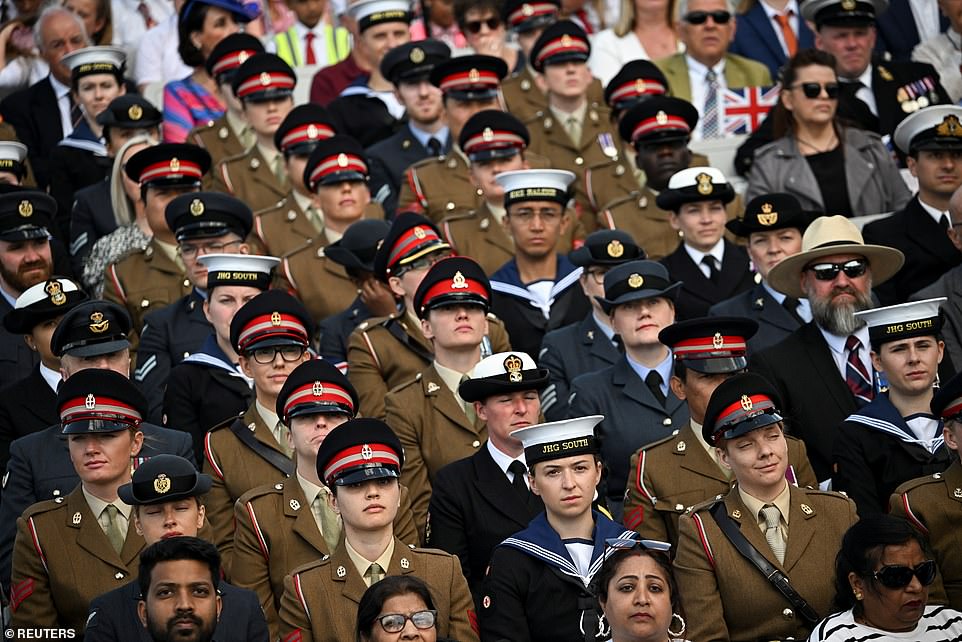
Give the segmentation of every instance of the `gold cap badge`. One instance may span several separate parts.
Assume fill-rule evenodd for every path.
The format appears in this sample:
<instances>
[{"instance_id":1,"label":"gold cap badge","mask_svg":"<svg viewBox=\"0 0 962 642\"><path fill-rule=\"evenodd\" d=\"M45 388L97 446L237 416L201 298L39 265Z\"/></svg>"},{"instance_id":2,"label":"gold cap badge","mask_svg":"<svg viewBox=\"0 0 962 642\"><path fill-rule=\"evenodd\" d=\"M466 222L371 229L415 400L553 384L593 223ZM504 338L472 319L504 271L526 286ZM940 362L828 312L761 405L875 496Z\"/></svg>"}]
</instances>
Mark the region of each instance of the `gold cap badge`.
<instances>
[{"instance_id":1,"label":"gold cap badge","mask_svg":"<svg viewBox=\"0 0 962 642\"><path fill-rule=\"evenodd\" d=\"M856 7L856 0L841 0L841 8L846 11L853 11Z\"/></svg>"},{"instance_id":2,"label":"gold cap badge","mask_svg":"<svg viewBox=\"0 0 962 642\"><path fill-rule=\"evenodd\" d=\"M607 253L609 257L614 258L620 258L624 253L624 247L622 243L616 239L609 242L607 246Z\"/></svg>"},{"instance_id":3,"label":"gold cap badge","mask_svg":"<svg viewBox=\"0 0 962 642\"><path fill-rule=\"evenodd\" d=\"M747 412L753 410L753 403L751 399L746 395L741 396L740 404L743 410Z\"/></svg>"},{"instance_id":4,"label":"gold cap badge","mask_svg":"<svg viewBox=\"0 0 962 642\"><path fill-rule=\"evenodd\" d=\"M470 82L475 83L480 82L480 72L476 68L472 68L469 72L468 77Z\"/></svg>"},{"instance_id":5,"label":"gold cap badge","mask_svg":"<svg viewBox=\"0 0 962 642\"><path fill-rule=\"evenodd\" d=\"M707 195L712 193L714 188L713 187L711 176L706 173L701 173L696 176L698 194Z\"/></svg>"},{"instance_id":6,"label":"gold cap badge","mask_svg":"<svg viewBox=\"0 0 962 642\"><path fill-rule=\"evenodd\" d=\"M324 391L323 384L319 381L314 381L312 388L312 396L319 397L323 395Z\"/></svg>"},{"instance_id":7,"label":"gold cap badge","mask_svg":"<svg viewBox=\"0 0 962 642\"><path fill-rule=\"evenodd\" d=\"M162 473L157 476L153 482L153 487L155 491L159 494L165 494L170 490L171 486L171 480L164 474Z\"/></svg>"},{"instance_id":8,"label":"gold cap badge","mask_svg":"<svg viewBox=\"0 0 962 642\"><path fill-rule=\"evenodd\" d=\"M454 289L466 289L469 287L464 276L461 271L457 271L452 279L451 288Z\"/></svg>"},{"instance_id":9,"label":"gold cap badge","mask_svg":"<svg viewBox=\"0 0 962 642\"><path fill-rule=\"evenodd\" d=\"M716 332L713 337L712 342L714 348L719 349L723 347L724 343L724 339L720 332Z\"/></svg>"},{"instance_id":10,"label":"gold cap badge","mask_svg":"<svg viewBox=\"0 0 962 642\"><path fill-rule=\"evenodd\" d=\"M90 330L95 333L102 333L108 330L109 326L109 319L105 319L103 314L100 312L93 312L90 316L91 323L89 325Z\"/></svg>"},{"instance_id":11,"label":"gold cap badge","mask_svg":"<svg viewBox=\"0 0 962 642\"><path fill-rule=\"evenodd\" d=\"M778 213L773 211L773 206L769 203L763 203L761 206L761 213L757 215L758 222L764 226L769 226L775 224L778 219Z\"/></svg>"},{"instance_id":12,"label":"gold cap badge","mask_svg":"<svg viewBox=\"0 0 962 642\"><path fill-rule=\"evenodd\" d=\"M634 273L629 276L627 283L633 289L639 288L643 285L644 281L643 277L639 273Z\"/></svg>"},{"instance_id":13,"label":"gold cap badge","mask_svg":"<svg viewBox=\"0 0 962 642\"><path fill-rule=\"evenodd\" d=\"M143 109L140 105L134 104L129 107L127 111L128 117L133 121L140 120L143 116Z\"/></svg>"},{"instance_id":14,"label":"gold cap badge","mask_svg":"<svg viewBox=\"0 0 962 642\"><path fill-rule=\"evenodd\" d=\"M962 124L956 115L947 115L942 122L936 129L937 135L942 136L947 136L959 138L962 137Z\"/></svg>"},{"instance_id":15,"label":"gold cap badge","mask_svg":"<svg viewBox=\"0 0 962 642\"><path fill-rule=\"evenodd\" d=\"M66 295L62 292L62 287L59 281L53 280L52 281L48 281L44 288L45 293L49 296L52 303L57 306L63 305L66 301Z\"/></svg>"},{"instance_id":16,"label":"gold cap badge","mask_svg":"<svg viewBox=\"0 0 962 642\"><path fill-rule=\"evenodd\" d=\"M275 310L271 315L270 320L272 326L277 327L281 325L282 319L281 314Z\"/></svg>"},{"instance_id":17,"label":"gold cap badge","mask_svg":"<svg viewBox=\"0 0 962 642\"><path fill-rule=\"evenodd\" d=\"M503 365L509 376L509 381L513 383L521 382L523 377L522 373L523 363L522 359L516 355L511 354L503 361Z\"/></svg>"},{"instance_id":18,"label":"gold cap badge","mask_svg":"<svg viewBox=\"0 0 962 642\"><path fill-rule=\"evenodd\" d=\"M262 72L259 77L261 85L266 87L270 84L271 78L270 74L266 72Z\"/></svg>"},{"instance_id":19,"label":"gold cap badge","mask_svg":"<svg viewBox=\"0 0 962 642\"><path fill-rule=\"evenodd\" d=\"M486 127L482 133L482 139L486 142L490 142L494 140L494 132L490 127Z\"/></svg>"},{"instance_id":20,"label":"gold cap badge","mask_svg":"<svg viewBox=\"0 0 962 642\"><path fill-rule=\"evenodd\" d=\"M178 158L175 157L170 160L169 165L169 170L172 172L179 172L180 168L180 162Z\"/></svg>"},{"instance_id":21,"label":"gold cap badge","mask_svg":"<svg viewBox=\"0 0 962 642\"><path fill-rule=\"evenodd\" d=\"M423 227L418 226L413 229L414 236L418 239L422 240L426 237L426 233Z\"/></svg>"},{"instance_id":22,"label":"gold cap badge","mask_svg":"<svg viewBox=\"0 0 962 642\"><path fill-rule=\"evenodd\" d=\"M18 210L21 217L27 218L32 216L34 209L32 203L28 200L23 200L19 203Z\"/></svg>"},{"instance_id":23,"label":"gold cap badge","mask_svg":"<svg viewBox=\"0 0 962 642\"><path fill-rule=\"evenodd\" d=\"M663 111L658 111L656 115L656 123L660 125L664 125L668 123L668 118L667 114Z\"/></svg>"},{"instance_id":24,"label":"gold cap badge","mask_svg":"<svg viewBox=\"0 0 962 642\"><path fill-rule=\"evenodd\" d=\"M337 162L338 166L343 168L348 166L349 163L347 155L343 153L340 153L337 158Z\"/></svg>"},{"instance_id":25,"label":"gold cap badge","mask_svg":"<svg viewBox=\"0 0 962 642\"><path fill-rule=\"evenodd\" d=\"M362 445L361 454L363 460L368 460L372 459L374 455L372 448L367 444Z\"/></svg>"},{"instance_id":26,"label":"gold cap badge","mask_svg":"<svg viewBox=\"0 0 962 642\"><path fill-rule=\"evenodd\" d=\"M416 47L411 50L409 57L410 61L415 64L421 64L425 59L425 52L420 47Z\"/></svg>"},{"instance_id":27,"label":"gold cap badge","mask_svg":"<svg viewBox=\"0 0 962 642\"><path fill-rule=\"evenodd\" d=\"M189 209L190 213L194 216L199 216L203 214L205 210L205 205L200 199L196 198L191 202Z\"/></svg>"}]
</instances>

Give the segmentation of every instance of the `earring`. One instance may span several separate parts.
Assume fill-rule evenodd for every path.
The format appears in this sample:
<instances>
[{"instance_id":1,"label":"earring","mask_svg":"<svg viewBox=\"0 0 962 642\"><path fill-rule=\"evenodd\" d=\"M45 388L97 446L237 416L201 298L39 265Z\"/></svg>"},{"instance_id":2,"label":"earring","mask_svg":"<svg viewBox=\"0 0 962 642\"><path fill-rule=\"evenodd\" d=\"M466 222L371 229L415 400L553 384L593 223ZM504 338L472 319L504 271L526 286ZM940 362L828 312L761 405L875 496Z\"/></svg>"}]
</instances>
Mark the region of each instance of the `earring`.
<instances>
[{"instance_id":1,"label":"earring","mask_svg":"<svg viewBox=\"0 0 962 642\"><path fill-rule=\"evenodd\" d=\"M677 619L680 624L680 629L677 631L672 631L669 626L667 633L673 638L680 638L684 633L686 629L686 623L682 616L676 613L672 613L671 621L673 622Z\"/></svg>"},{"instance_id":2,"label":"earring","mask_svg":"<svg viewBox=\"0 0 962 642\"><path fill-rule=\"evenodd\" d=\"M857 601L862 601L864 596L861 592L856 589L854 591L854 596Z\"/></svg>"}]
</instances>

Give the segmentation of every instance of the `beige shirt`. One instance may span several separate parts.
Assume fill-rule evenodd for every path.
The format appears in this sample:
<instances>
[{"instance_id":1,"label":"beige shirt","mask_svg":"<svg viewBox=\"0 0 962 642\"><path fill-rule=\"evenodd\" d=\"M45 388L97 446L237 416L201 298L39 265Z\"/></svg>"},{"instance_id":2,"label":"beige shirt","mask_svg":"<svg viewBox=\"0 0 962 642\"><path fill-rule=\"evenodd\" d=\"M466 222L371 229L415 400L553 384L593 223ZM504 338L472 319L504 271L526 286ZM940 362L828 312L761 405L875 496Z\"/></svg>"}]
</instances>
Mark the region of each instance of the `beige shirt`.
<instances>
[{"instance_id":1,"label":"beige shirt","mask_svg":"<svg viewBox=\"0 0 962 642\"><path fill-rule=\"evenodd\" d=\"M228 109L225 113L225 117L229 126L245 150L249 150L251 146L255 143L256 138L252 129L248 123L232 112Z\"/></svg>"},{"instance_id":2,"label":"beige shirt","mask_svg":"<svg viewBox=\"0 0 962 642\"><path fill-rule=\"evenodd\" d=\"M470 378L472 373L461 373L442 365L435 361L434 365L446 387L454 394L455 398L463 410L466 408L466 402L462 399L458 393L458 389L462 379L466 375Z\"/></svg>"},{"instance_id":3,"label":"beige shirt","mask_svg":"<svg viewBox=\"0 0 962 642\"><path fill-rule=\"evenodd\" d=\"M126 534L130 517L131 507L118 498L112 502L107 502L89 493L86 489L82 487L82 492L91 510L106 535L109 524L107 514L104 512L108 504L112 504L118 509L119 513L117 517L120 521L121 530Z\"/></svg>"},{"instance_id":4,"label":"beige shirt","mask_svg":"<svg viewBox=\"0 0 962 642\"><path fill-rule=\"evenodd\" d=\"M570 118L574 118L577 123L577 130L582 133L583 129L584 119L587 112L588 103L587 100L578 109L571 113L564 112L552 106L548 107L557 121L567 133L569 131L568 122ZM580 144L580 140L572 142L576 145Z\"/></svg>"},{"instance_id":5,"label":"beige shirt","mask_svg":"<svg viewBox=\"0 0 962 642\"><path fill-rule=\"evenodd\" d=\"M690 424L698 442L706 451L711 459L718 465L719 469L724 473L727 479L731 479L732 473L731 469L723 465L718 455L715 447L707 443L702 434L702 425L690 419Z\"/></svg>"},{"instance_id":6,"label":"beige shirt","mask_svg":"<svg viewBox=\"0 0 962 642\"><path fill-rule=\"evenodd\" d=\"M305 496L309 508L312 504L319 494L321 502L330 506L330 490L324 486L317 485L306 479L298 472L296 478ZM313 515L320 534L324 536L324 530L322 524L317 515Z\"/></svg>"},{"instance_id":7,"label":"beige shirt","mask_svg":"<svg viewBox=\"0 0 962 642\"><path fill-rule=\"evenodd\" d=\"M182 270L186 270L182 260L178 251L178 245L167 243L156 238L152 239L160 251L178 266Z\"/></svg>"},{"instance_id":8,"label":"beige shirt","mask_svg":"<svg viewBox=\"0 0 962 642\"><path fill-rule=\"evenodd\" d=\"M295 203L305 214L309 222L312 224L316 231L320 232L324 230L324 216L321 208L315 205L313 199L300 193L295 188L292 192Z\"/></svg>"},{"instance_id":9,"label":"beige shirt","mask_svg":"<svg viewBox=\"0 0 962 642\"><path fill-rule=\"evenodd\" d=\"M353 548L347 539L344 540L346 550L352 562L367 586L371 586L366 575L368 569L372 563L377 563L383 570L386 576L395 546L394 537L392 537L386 549L376 560L370 561L365 558Z\"/></svg>"},{"instance_id":10,"label":"beige shirt","mask_svg":"<svg viewBox=\"0 0 962 642\"><path fill-rule=\"evenodd\" d=\"M788 540L788 523L790 508L790 487L787 481L785 481L783 490L771 502L764 502L752 496L746 492L740 487L738 489L739 495L746 506L752 513L760 530L764 533L767 528L765 519L760 513L761 509L768 504L773 504L778 508L781 514L779 521L780 526L779 529L785 542Z\"/></svg>"},{"instance_id":11,"label":"beige shirt","mask_svg":"<svg viewBox=\"0 0 962 642\"><path fill-rule=\"evenodd\" d=\"M262 404L259 400L255 400L255 408L260 417L269 428L277 443L283 448L287 448L286 437L281 430L279 418L275 412Z\"/></svg>"}]
</instances>

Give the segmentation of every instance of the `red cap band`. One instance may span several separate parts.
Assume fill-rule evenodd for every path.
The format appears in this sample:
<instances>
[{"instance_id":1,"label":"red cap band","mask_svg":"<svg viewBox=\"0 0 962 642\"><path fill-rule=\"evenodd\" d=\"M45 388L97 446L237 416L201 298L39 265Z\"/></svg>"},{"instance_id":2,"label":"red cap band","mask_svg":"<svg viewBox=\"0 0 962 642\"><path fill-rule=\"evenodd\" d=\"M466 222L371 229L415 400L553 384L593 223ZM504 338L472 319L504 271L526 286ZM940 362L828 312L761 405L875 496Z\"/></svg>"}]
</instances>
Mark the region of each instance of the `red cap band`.
<instances>
[{"instance_id":1,"label":"red cap band","mask_svg":"<svg viewBox=\"0 0 962 642\"><path fill-rule=\"evenodd\" d=\"M962 413L962 397L958 397L945 407L941 413L941 418L949 418L954 417Z\"/></svg>"},{"instance_id":2,"label":"red cap band","mask_svg":"<svg viewBox=\"0 0 962 642\"><path fill-rule=\"evenodd\" d=\"M463 151L468 154L491 149L514 148L521 149L525 149L525 142L523 138L515 132L507 131L496 131L486 127L484 131L468 139L463 146Z\"/></svg>"},{"instance_id":3,"label":"red cap band","mask_svg":"<svg viewBox=\"0 0 962 642\"><path fill-rule=\"evenodd\" d=\"M238 50L230 53L224 56L213 65L213 72L215 76L239 68L249 58L257 53L255 50Z\"/></svg>"},{"instance_id":4,"label":"red cap band","mask_svg":"<svg viewBox=\"0 0 962 642\"><path fill-rule=\"evenodd\" d=\"M347 406L353 415L354 409L354 402L347 390L335 384L327 382L316 381L295 389L289 396L284 407L284 413L286 417L297 405L308 403L327 403Z\"/></svg>"},{"instance_id":5,"label":"red cap band","mask_svg":"<svg viewBox=\"0 0 962 642\"><path fill-rule=\"evenodd\" d=\"M457 295L475 294L486 301L489 301L489 294L486 288L479 282L473 279L466 278L458 271L453 279L441 281L430 287L424 295L421 301L421 306L422 310L430 305L431 301L440 296L456 294Z\"/></svg>"},{"instance_id":6,"label":"red cap band","mask_svg":"<svg viewBox=\"0 0 962 642\"><path fill-rule=\"evenodd\" d=\"M589 52L589 47L587 41L564 34L563 36L548 43L542 48L537 57L537 62L543 64L548 58L565 53L582 53L588 56Z\"/></svg>"},{"instance_id":7,"label":"red cap band","mask_svg":"<svg viewBox=\"0 0 962 642\"><path fill-rule=\"evenodd\" d=\"M717 333L713 336L688 339L671 346L676 359L697 359L744 356L747 349L747 343L744 337L738 336L725 336Z\"/></svg>"},{"instance_id":8,"label":"red cap band","mask_svg":"<svg viewBox=\"0 0 962 642\"><path fill-rule=\"evenodd\" d=\"M324 475L325 482L329 484L340 474L353 468L379 464L392 466L398 469L400 468L400 460L397 453L385 444L372 443L353 446L340 452L331 459L329 465L325 468Z\"/></svg>"},{"instance_id":9,"label":"red cap band","mask_svg":"<svg viewBox=\"0 0 962 642\"><path fill-rule=\"evenodd\" d=\"M632 133L632 139L633 141L654 131L669 130L676 130L690 133L691 130L686 120L678 116L665 114L664 112L660 112L655 117L644 120L637 124Z\"/></svg>"},{"instance_id":10,"label":"red cap band","mask_svg":"<svg viewBox=\"0 0 962 642\"><path fill-rule=\"evenodd\" d=\"M297 317L275 311L268 315L263 315L253 318L238 335L238 351L243 352L253 343L268 337L286 336L306 345L308 341L308 333L306 328Z\"/></svg>"},{"instance_id":11,"label":"red cap band","mask_svg":"<svg viewBox=\"0 0 962 642\"><path fill-rule=\"evenodd\" d=\"M311 123L291 129L281 140L281 149L285 150L290 147L297 144L316 141L333 137L335 133L328 125L320 123Z\"/></svg>"},{"instance_id":12,"label":"red cap band","mask_svg":"<svg viewBox=\"0 0 962 642\"><path fill-rule=\"evenodd\" d=\"M726 427L740 422L763 413L767 410L775 408L775 404L767 395L761 394L754 395L743 395L739 401L732 404L720 412L715 422L715 433L723 432Z\"/></svg>"},{"instance_id":13,"label":"red cap band","mask_svg":"<svg viewBox=\"0 0 962 642\"><path fill-rule=\"evenodd\" d=\"M509 25L516 26L530 19L547 15L556 15L559 11L558 6L550 3L536 3L526 3L522 5L517 9L509 14L508 19Z\"/></svg>"},{"instance_id":14,"label":"red cap band","mask_svg":"<svg viewBox=\"0 0 962 642\"><path fill-rule=\"evenodd\" d=\"M624 100L647 95L663 95L667 92L665 86L659 82L647 79L638 78L622 85L611 94L610 101L613 104Z\"/></svg>"},{"instance_id":15,"label":"red cap band","mask_svg":"<svg viewBox=\"0 0 962 642\"><path fill-rule=\"evenodd\" d=\"M140 176L140 182L144 183L156 180L171 178L191 177L201 180L203 175L200 165L189 161L181 160L175 157L167 161L158 163L145 167Z\"/></svg>"},{"instance_id":16,"label":"red cap band","mask_svg":"<svg viewBox=\"0 0 962 642\"><path fill-rule=\"evenodd\" d=\"M249 78L238 86L237 97L242 99L250 95L270 90L293 90L295 86L295 79L287 74L279 73L262 72L256 76Z\"/></svg>"},{"instance_id":17,"label":"red cap band","mask_svg":"<svg viewBox=\"0 0 962 642\"><path fill-rule=\"evenodd\" d=\"M419 247L426 244L434 245L443 243L441 239L432 227L425 225L419 225L412 228L399 237L392 248L388 258L388 269L392 268L398 263L406 258Z\"/></svg>"},{"instance_id":18,"label":"red cap band","mask_svg":"<svg viewBox=\"0 0 962 642\"><path fill-rule=\"evenodd\" d=\"M440 83L441 92L479 90L497 88L501 81L495 72L487 70L472 69L468 72L461 72L445 77Z\"/></svg>"},{"instance_id":19,"label":"red cap band","mask_svg":"<svg viewBox=\"0 0 962 642\"><path fill-rule=\"evenodd\" d=\"M141 423L142 417L137 410L123 402L112 398L90 394L85 397L67 400L60 408L61 424L67 424L80 421L97 420L106 420L125 423L135 426Z\"/></svg>"},{"instance_id":20,"label":"red cap band","mask_svg":"<svg viewBox=\"0 0 962 642\"><path fill-rule=\"evenodd\" d=\"M369 174L367 166L361 158L351 154L341 153L335 156L331 156L325 159L317 165L311 174L310 179L311 184L315 185L324 177L334 173L351 171L365 175Z\"/></svg>"}]
</instances>

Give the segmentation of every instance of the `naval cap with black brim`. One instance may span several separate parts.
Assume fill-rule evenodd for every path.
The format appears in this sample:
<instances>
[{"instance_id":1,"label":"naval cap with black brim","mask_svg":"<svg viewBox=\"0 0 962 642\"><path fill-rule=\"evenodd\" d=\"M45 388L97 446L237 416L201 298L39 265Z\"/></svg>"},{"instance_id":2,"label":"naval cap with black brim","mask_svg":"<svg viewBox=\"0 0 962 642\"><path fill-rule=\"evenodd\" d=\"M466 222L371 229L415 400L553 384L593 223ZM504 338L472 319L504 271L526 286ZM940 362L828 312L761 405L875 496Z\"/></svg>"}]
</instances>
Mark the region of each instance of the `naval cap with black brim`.
<instances>
[{"instance_id":1,"label":"naval cap with black brim","mask_svg":"<svg viewBox=\"0 0 962 642\"><path fill-rule=\"evenodd\" d=\"M732 439L775 424L782 421L779 409L781 405L779 395L772 385L763 377L754 373L740 373L725 380L714 390L707 406L701 435L709 445L718 445L721 439Z\"/></svg>"},{"instance_id":2,"label":"naval cap with black brim","mask_svg":"<svg viewBox=\"0 0 962 642\"><path fill-rule=\"evenodd\" d=\"M594 455L600 453L600 446L594 434L595 426L605 419L603 415L590 415L528 426L511 432L510 436L519 439L524 447L525 461L529 470L536 464L541 462L589 454Z\"/></svg>"},{"instance_id":3,"label":"naval cap with black brim","mask_svg":"<svg viewBox=\"0 0 962 642\"><path fill-rule=\"evenodd\" d=\"M474 368L470 378L461 382L458 389L458 395L465 401L471 403L477 401L482 402L491 396L531 390L540 391L547 387L549 380L549 373L547 369L539 367L527 353L514 351L493 354L481 360Z\"/></svg>"},{"instance_id":4,"label":"naval cap with black brim","mask_svg":"<svg viewBox=\"0 0 962 642\"><path fill-rule=\"evenodd\" d=\"M658 207L670 211L679 212L683 204L706 201L719 201L726 205L735 199L735 190L721 171L715 168L702 166L686 168L672 175L667 188L659 193L655 200ZM642 103L639 107L644 108L646 104Z\"/></svg>"},{"instance_id":5,"label":"naval cap with black brim","mask_svg":"<svg viewBox=\"0 0 962 642\"><path fill-rule=\"evenodd\" d=\"M954 105L935 105L913 112L900 122L892 137L895 144L903 153L913 154L919 151L945 150L950 151L962 151L962 108Z\"/></svg>"},{"instance_id":6,"label":"naval cap with black brim","mask_svg":"<svg viewBox=\"0 0 962 642\"><path fill-rule=\"evenodd\" d=\"M88 297L79 284L67 278L54 276L27 289L17 298L14 307L3 318L4 329L14 334L28 334L40 323L60 317L77 305L87 300Z\"/></svg>"},{"instance_id":7,"label":"naval cap with black brim","mask_svg":"<svg viewBox=\"0 0 962 642\"><path fill-rule=\"evenodd\" d=\"M46 193L35 190L18 189L4 194L0 194L0 240L14 242L50 238L48 228L53 222L57 209L56 201Z\"/></svg>"},{"instance_id":8,"label":"naval cap with black brim","mask_svg":"<svg viewBox=\"0 0 962 642\"><path fill-rule=\"evenodd\" d=\"M598 266L613 266L636 260L642 260L646 258L646 253L635 241L629 233L618 229L604 229L593 232L586 237L582 246L569 253L568 257L571 262L579 267Z\"/></svg>"},{"instance_id":9,"label":"naval cap with black brim","mask_svg":"<svg viewBox=\"0 0 962 642\"><path fill-rule=\"evenodd\" d=\"M178 242L194 239L218 237L229 233L233 233L246 240L253 226L253 214L251 208L239 199L221 192L193 192L175 197L165 208L165 219L169 228L174 234Z\"/></svg>"},{"instance_id":10,"label":"naval cap with black brim","mask_svg":"<svg viewBox=\"0 0 962 642\"><path fill-rule=\"evenodd\" d=\"M363 0L348 5L347 12L358 24L358 30L362 32L376 25L392 22L402 22L408 25L412 20L412 13L410 9L410 3L406 0Z\"/></svg>"},{"instance_id":11,"label":"naval cap with black brim","mask_svg":"<svg viewBox=\"0 0 962 642\"><path fill-rule=\"evenodd\" d=\"M608 315L617 306L634 301L662 297L674 301L683 282L672 280L667 269L661 263L648 260L639 260L616 265L604 275L604 297L594 297Z\"/></svg>"},{"instance_id":12,"label":"naval cap with black brim","mask_svg":"<svg viewBox=\"0 0 962 642\"><path fill-rule=\"evenodd\" d=\"M28 151L24 144L14 141L0 141L0 172L9 172L13 174L21 181L26 173L26 166L25 162Z\"/></svg>"},{"instance_id":13,"label":"naval cap with black brim","mask_svg":"<svg viewBox=\"0 0 962 642\"><path fill-rule=\"evenodd\" d=\"M427 80L435 66L451 58L451 48L440 40L427 39L402 44L389 50L380 63L380 70L383 76L396 86L401 82L412 83Z\"/></svg>"},{"instance_id":14,"label":"naval cap with black brim","mask_svg":"<svg viewBox=\"0 0 962 642\"><path fill-rule=\"evenodd\" d=\"M131 330L132 324L129 314L125 308L112 302L100 300L92 300L80 303L65 314L51 337L51 349L55 356L91 357L108 354L130 347L128 336Z\"/></svg>"},{"instance_id":15,"label":"naval cap with black brim","mask_svg":"<svg viewBox=\"0 0 962 642\"><path fill-rule=\"evenodd\" d=\"M249 286L262 290L266 290L270 287L272 278L272 271L280 262L279 258L271 256L240 254L203 254L196 260L208 269L207 278L207 289L208 293L218 286Z\"/></svg>"},{"instance_id":16,"label":"naval cap with black brim","mask_svg":"<svg viewBox=\"0 0 962 642\"><path fill-rule=\"evenodd\" d=\"M934 298L855 312L855 317L864 321L868 327L871 346L876 353L882 344L923 336L939 337L943 323L943 318L940 312L940 305L946 301L947 297Z\"/></svg>"},{"instance_id":17,"label":"naval cap with black brim","mask_svg":"<svg viewBox=\"0 0 962 642\"><path fill-rule=\"evenodd\" d=\"M495 180L504 190L504 205L506 209L519 202L538 201L556 202L565 207L570 199L569 188L576 178L574 173L566 170L544 169L527 169L503 172L495 175Z\"/></svg>"},{"instance_id":18,"label":"naval cap with black brim","mask_svg":"<svg viewBox=\"0 0 962 642\"><path fill-rule=\"evenodd\" d=\"M357 418L336 426L325 438L318 451L316 462L318 477L329 487L350 485L383 478L399 479L404 460L403 447L392 429L381 420L372 418Z\"/></svg>"},{"instance_id":19,"label":"naval cap with black brim","mask_svg":"<svg viewBox=\"0 0 962 642\"><path fill-rule=\"evenodd\" d=\"M740 317L703 317L675 323L659 331L659 341L672 350L675 361L680 362L687 368L705 374L728 373L739 372L747 368L747 341L758 331L758 325L754 320Z\"/></svg>"},{"instance_id":20,"label":"naval cap with black brim","mask_svg":"<svg viewBox=\"0 0 962 642\"><path fill-rule=\"evenodd\" d=\"M819 30L824 26L854 27L875 25L877 18L888 9L889 4L888 0L807 0L800 4L799 10L804 20L814 23Z\"/></svg>"}]
</instances>

